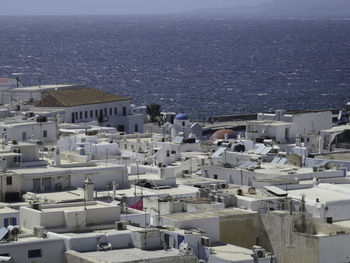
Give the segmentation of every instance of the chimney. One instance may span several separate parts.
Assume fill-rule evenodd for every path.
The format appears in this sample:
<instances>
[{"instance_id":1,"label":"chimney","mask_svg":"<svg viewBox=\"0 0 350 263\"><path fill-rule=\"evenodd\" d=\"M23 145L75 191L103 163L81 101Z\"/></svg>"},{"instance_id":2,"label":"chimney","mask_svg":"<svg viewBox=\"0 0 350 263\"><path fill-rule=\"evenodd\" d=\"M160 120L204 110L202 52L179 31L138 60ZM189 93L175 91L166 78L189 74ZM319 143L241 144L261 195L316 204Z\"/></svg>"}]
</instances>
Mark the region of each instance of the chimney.
<instances>
[{"instance_id":1,"label":"chimney","mask_svg":"<svg viewBox=\"0 0 350 263\"><path fill-rule=\"evenodd\" d=\"M54 161L54 166L58 167L62 166L61 165L60 153L58 147L56 147Z\"/></svg>"},{"instance_id":2,"label":"chimney","mask_svg":"<svg viewBox=\"0 0 350 263\"><path fill-rule=\"evenodd\" d=\"M84 197L85 201L93 201L94 199L94 185L93 181L89 178L87 178L84 182Z\"/></svg>"}]
</instances>

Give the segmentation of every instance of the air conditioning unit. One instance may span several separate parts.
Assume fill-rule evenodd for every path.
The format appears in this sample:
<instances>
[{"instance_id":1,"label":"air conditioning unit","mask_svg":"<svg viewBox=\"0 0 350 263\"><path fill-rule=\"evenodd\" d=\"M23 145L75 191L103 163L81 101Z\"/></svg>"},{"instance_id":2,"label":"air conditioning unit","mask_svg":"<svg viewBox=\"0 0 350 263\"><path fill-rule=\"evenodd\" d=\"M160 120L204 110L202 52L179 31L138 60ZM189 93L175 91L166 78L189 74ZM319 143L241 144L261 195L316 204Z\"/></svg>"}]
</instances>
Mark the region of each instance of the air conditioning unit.
<instances>
[{"instance_id":1,"label":"air conditioning unit","mask_svg":"<svg viewBox=\"0 0 350 263\"><path fill-rule=\"evenodd\" d=\"M210 184L209 187L211 190L217 190L218 186L217 188L217 184Z\"/></svg>"},{"instance_id":2,"label":"air conditioning unit","mask_svg":"<svg viewBox=\"0 0 350 263\"><path fill-rule=\"evenodd\" d=\"M209 237L202 236L201 239L201 244L205 246L210 247L211 246L211 242Z\"/></svg>"},{"instance_id":3,"label":"air conditioning unit","mask_svg":"<svg viewBox=\"0 0 350 263\"><path fill-rule=\"evenodd\" d=\"M266 257L266 253L265 249L261 248L263 247L257 246L253 246L253 251L254 257L259 258L264 258Z\"/></svg>"},{"instance_id":4,"label":"air conditioning unit","mask_svg":"<svg viewBox=\"0 0 350 263\"><path fill-rule=\"evenodd\" d=\"M126 222L124 221L117 221L119 222L115 222L115 229L120 230L126 230L127 226L126 228Z\"/></svg>"},{"instance_id":5,"label":"air conditioning unit","mask_svg":"<svg viewBox=\"0 0 350 263\"><path fill-rule=\"evenodd\" d=\"M46 231L43 226L34 226L34 236L37 237L41 238L46 236Z\"/></svg>"}]
</instances>

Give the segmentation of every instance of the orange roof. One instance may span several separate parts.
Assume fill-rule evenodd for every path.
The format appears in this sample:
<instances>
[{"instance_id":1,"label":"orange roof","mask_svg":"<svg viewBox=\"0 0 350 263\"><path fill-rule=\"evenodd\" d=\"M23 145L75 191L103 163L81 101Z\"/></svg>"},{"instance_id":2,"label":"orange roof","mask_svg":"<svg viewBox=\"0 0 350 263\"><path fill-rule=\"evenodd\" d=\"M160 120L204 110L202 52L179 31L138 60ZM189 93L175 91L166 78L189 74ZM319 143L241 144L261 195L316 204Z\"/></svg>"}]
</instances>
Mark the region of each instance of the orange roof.
<instances>
[{"instance_id":1,"label":"orange roof","mask_svg":"<svg viewBox=\"0 0 350 263\"><path fill-rule=\"evenodd\" d=\"M7 78L0 78L0 83L7 83L11 81L13 79Z\"/></svg>"},{"instance_id":2,"label":"orange roof","mask_svg":"<svg viewBox=\"0 0 350 263\"><path fill-rule=\"evenodd\" d=\"M225 139L225 135L227 134L230 135L234 135L235 133L236 132L230 129L221 129L217 131L210 137L210 140L219 139Z\"/></svg>"},{"instance_id":3,"label":"orange roof","mask_svg":"<svg viewBox=\"0 0 350 263\"><path fill-rule=\"evenodd\" d=\"M131 98L119 96L99 91L89 88L74 88L72 89L65 89L53 90L43 93L42 99L36 103L36 106L41 107L69 107L82 105L103 103L117 101L131 100Z\"/></svg>"}]
</instances>

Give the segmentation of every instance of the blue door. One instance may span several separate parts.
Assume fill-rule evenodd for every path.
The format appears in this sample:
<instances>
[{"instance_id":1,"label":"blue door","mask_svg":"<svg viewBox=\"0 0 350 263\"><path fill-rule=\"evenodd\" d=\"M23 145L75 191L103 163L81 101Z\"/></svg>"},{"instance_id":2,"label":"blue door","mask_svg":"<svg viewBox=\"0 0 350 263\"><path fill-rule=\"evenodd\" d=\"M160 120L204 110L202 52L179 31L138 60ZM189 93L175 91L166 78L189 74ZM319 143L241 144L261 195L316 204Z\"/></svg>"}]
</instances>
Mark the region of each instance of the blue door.
<instances>
[{"instance_id":1,"label":"blue door","mask_svg":"<svg viewBox=\"0 0 350 263\"><path fill-rule=\"evenodd\" d=\"M184 236L180 235L178 235L178 249L180 245L184 240Z\"/></svg>"}]
</instances>

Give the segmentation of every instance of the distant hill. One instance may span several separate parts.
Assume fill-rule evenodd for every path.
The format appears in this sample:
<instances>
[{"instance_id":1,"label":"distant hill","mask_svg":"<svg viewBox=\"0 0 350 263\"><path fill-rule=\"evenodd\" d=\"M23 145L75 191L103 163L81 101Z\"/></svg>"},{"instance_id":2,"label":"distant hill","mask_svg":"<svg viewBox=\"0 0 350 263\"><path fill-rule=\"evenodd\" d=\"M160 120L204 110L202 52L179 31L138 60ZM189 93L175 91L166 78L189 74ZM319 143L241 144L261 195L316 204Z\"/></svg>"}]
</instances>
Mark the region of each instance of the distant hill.
<instances>
[{"instance_id":1,"label":"distant hill","mask_svg":"<svg viewBox=\"0 0 350 263\"><path fill-rule=\"evenodd\" d=\"M225 8L217 8L197 10L193 13L200 14L234 15L237 16L263 16L286 17L294 16L299 17L350 17L350 0L273 0L275 1L267 2L254 6L242 5Z\"/></svg>"}]
</instances>

